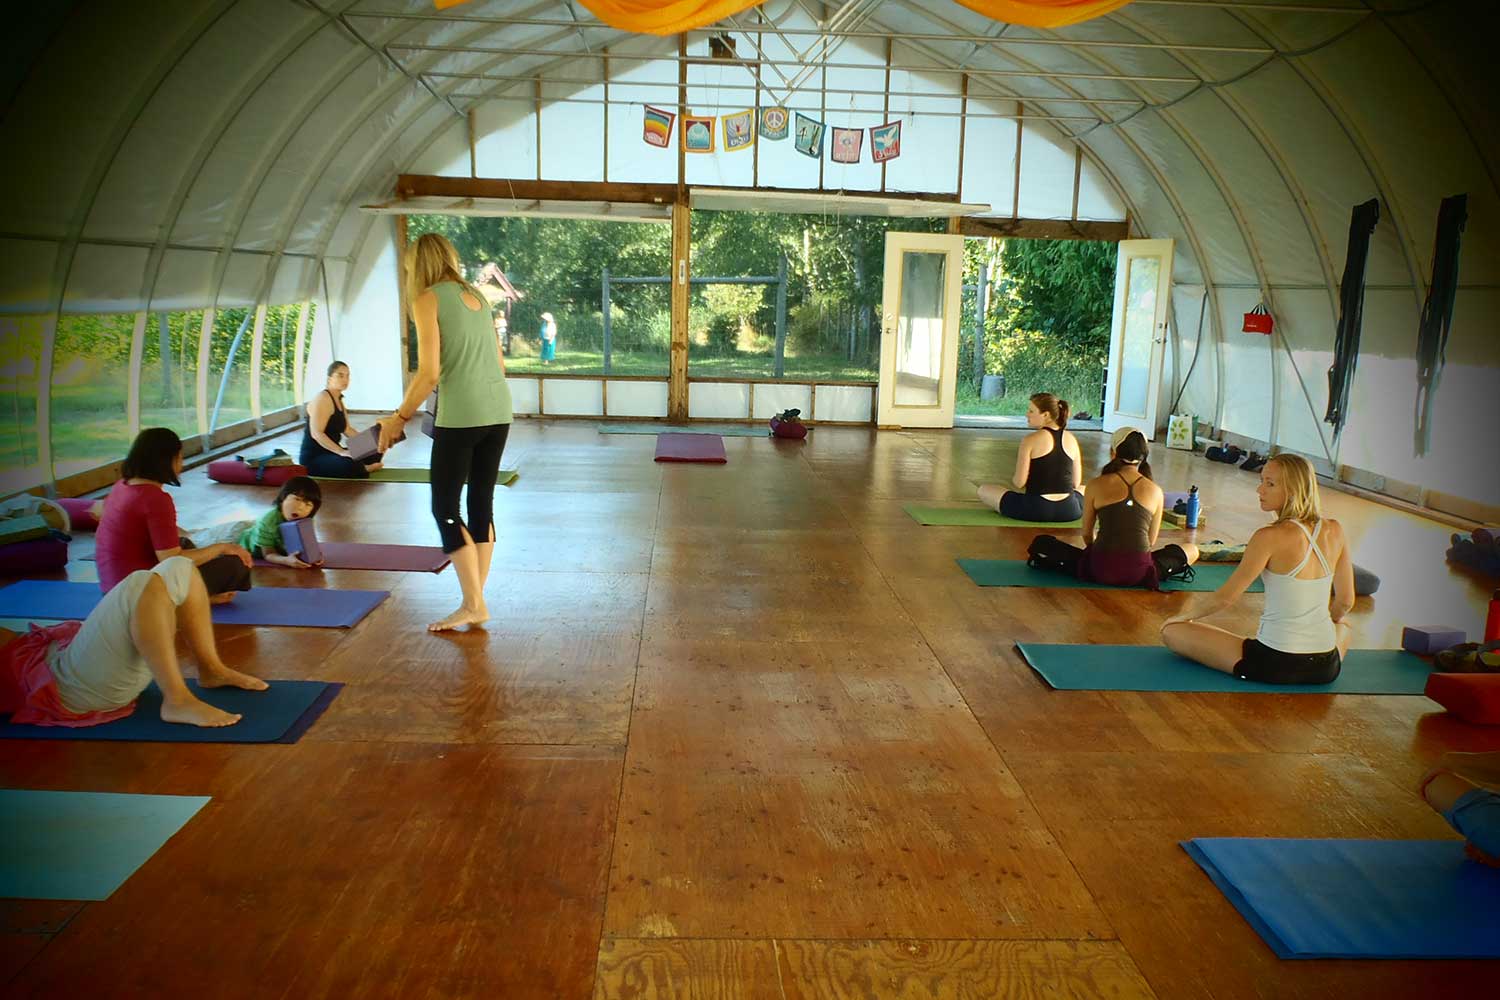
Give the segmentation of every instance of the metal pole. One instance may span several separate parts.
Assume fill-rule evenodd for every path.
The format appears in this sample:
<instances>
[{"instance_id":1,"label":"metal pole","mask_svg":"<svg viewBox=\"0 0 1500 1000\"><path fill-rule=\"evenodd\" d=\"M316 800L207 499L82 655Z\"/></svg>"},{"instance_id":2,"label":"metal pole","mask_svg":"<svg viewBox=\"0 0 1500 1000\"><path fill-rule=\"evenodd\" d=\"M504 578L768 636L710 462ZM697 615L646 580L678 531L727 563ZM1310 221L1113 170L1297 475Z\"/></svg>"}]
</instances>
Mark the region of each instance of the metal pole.
<instances>
[{"instance_id":1,"label":"metal pole","mask_svg":"<svg viewBox=\"0 0 1500 1000\"><path fill-rule=\"evenodd\" d=\"M981 263L978 274L978 285L976 291L976 306L977 320L974 333L974 380L976 391L981 390L985 369L984 353L986 333L985 324L987 313L988 285L988 263Z\"/></svg>"},{"instance_id":2,"label":"metal pole","mask_svg":"<svg viewBox=\"0 0 1500 1000\"><path fill-rule=\"evenodd\" d=\"M782 378L784 374L784 354L787 329L787 262L784 255L779 259L776 294L776 339L775 362L775 378Z\"/></svg>"},{"instance_id":3,"label":"metal pole","mask_svg":"<svg viewBox=\"0 0 1500 1000\"><path fill-rule=\"evenodd\" d=\"M226 365L221 377L211 418L209 422L208 431L210 435L217 427L219 413L226 387L231 374L238 347L253 318L258 310L251 309L246 312L245 317L238 329L229 349ZM206 369L210 359L206 357L202 363Z\"/></svg>"},{"instance_id":4,"label":"metal pole","mask_svg":"<svg viewBox=\"0 0 1500 1000\"><path fill-rule=\"evenodd\" d=\"M603 369L605 374L609 374L611 367L611 336L612 332L611 315L611 301L610 278L608 267L603 267L601 280L602 292L603 354Z\"/></svg>"}]
</instances>

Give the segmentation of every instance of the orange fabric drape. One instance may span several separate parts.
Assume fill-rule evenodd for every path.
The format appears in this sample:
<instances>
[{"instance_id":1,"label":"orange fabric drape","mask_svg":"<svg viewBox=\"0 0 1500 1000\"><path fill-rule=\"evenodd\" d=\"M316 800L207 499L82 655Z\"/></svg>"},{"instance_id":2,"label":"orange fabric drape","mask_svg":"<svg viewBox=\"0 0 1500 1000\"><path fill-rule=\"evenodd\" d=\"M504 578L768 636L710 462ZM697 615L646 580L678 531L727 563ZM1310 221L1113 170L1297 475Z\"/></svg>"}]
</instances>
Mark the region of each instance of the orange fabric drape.
<instances>
[{"instance_id":1,"label":"orange fabric drape","mask_svg":"<svg viewBox=\"0 0 1500 1000\"><path fill-rule=\"evenodd\" d=\"M603 22L617 29L643 34L670 35L709 25L759 4L753 0L667 0L661 3L650 0L581 0L582 4ZM1040 28L1054 28L1078 23L1125 6L1131 0L956 0L962 5L994 20ZM437 10L457 6L467 0L434 0Z\"/></svg>"}]
</instances>

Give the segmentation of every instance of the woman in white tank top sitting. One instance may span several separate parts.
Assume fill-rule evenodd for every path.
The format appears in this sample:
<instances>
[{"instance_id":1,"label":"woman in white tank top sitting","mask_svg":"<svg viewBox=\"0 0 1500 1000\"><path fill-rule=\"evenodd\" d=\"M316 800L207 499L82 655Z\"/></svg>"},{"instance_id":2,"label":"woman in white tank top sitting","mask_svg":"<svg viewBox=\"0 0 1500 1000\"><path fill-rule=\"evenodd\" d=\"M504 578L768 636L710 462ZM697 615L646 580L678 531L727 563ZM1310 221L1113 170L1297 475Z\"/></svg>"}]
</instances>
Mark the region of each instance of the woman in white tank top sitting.
<instances>
[{"instance_id":1,"label":"woman in white tank top sitting","mask_svg":"<svg viewBox=\"0 0 1500 1000\"><path fill-rule=\"evenodd\" d=\"M1277 513L1277 521L1254 532L1239 567L1218 591L1162 625L1164 645L1182 656L1246 680L1282 684L1324 684L1336 679L1352 633L1344 618L1355 600L1353 567L1344 533L1338 521L1322 518L1315 474L1307 460L1293 454L1271 458L1261 471L1258 492L1261 509ZM1259 574L1265 585L1265 605L1257 635L1251 639L1199 621L1232 606Z\"/></svg>"}]
</instances>

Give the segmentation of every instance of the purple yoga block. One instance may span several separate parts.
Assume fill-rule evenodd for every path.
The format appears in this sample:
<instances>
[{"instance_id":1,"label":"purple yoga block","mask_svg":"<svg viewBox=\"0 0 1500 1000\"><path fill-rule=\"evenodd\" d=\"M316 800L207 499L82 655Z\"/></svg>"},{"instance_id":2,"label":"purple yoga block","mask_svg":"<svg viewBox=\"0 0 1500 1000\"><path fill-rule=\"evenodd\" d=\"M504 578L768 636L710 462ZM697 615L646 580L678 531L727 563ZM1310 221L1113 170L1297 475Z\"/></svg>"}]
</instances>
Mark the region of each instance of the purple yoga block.
<instances>
[{"instance_id":1,"label":"purple yoga block","mask_svg":"<svg viewBox=\"0 0 1500 1000\"><path fill-rule=\"evenodd\" d=\"M298 557L305 563L314 564L322 562L324 557L311 518L292 521L285 521L279 526L283 544L288 554Z\"/></svg>"},{"instance_id":2,"label":"purple yoga block","mask_svg":"<svg viewBox=\"0 0 1500 1000\"><path fill-rule=\"evenodd\" d=\"M1431 655L1465 642L1466 634L1463 630L1443 625L1429 625L1427 626L1408 626L1403 629L1401 644L1404 650L1422 655Z\"/></svg>"}]
</instances>

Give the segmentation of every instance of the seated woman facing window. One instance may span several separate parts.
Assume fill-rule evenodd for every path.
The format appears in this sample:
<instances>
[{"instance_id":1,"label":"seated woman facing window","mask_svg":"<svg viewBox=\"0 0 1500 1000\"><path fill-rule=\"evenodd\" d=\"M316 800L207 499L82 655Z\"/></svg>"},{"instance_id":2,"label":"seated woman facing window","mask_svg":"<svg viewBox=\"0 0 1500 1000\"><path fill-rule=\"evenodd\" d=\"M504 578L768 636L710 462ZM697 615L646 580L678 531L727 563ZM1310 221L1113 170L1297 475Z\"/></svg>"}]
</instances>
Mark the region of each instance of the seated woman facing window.
<instances>
[{"instance_id":1,"label":"seated woman facing window","mask_svg":"<svg viewBox=\"0 0 1500 1000\"><path fill-rule=\"evenodd\" d=\"M1004 516L1019 520L1050 523L1073 521L1082 516L1083 498L1079 492L1082 482L1082 463L1079 445L1074 435L1066 430L1070 409L1068 402L1050 393L1038 393L1031 396L1026 416L1028 426L1035 428L1020 443L1012 491L996 484L981 486L978 494L981 501Z\"/></svg>"}]
</instances>

